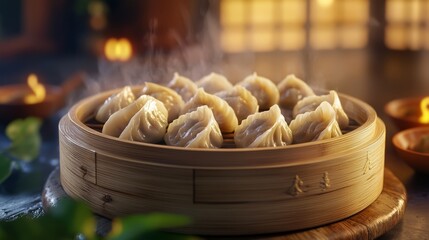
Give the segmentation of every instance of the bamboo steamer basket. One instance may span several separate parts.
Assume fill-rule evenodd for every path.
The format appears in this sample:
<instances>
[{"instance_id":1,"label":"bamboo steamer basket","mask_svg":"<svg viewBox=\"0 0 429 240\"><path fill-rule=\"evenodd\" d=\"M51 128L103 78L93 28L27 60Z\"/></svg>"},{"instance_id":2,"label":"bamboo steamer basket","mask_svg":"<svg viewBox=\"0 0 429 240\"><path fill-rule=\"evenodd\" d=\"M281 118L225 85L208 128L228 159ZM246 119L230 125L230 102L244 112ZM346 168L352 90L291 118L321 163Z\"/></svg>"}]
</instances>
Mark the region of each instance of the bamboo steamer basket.
<instances>
[{"instance_id":1,"label":"bamboo steamer basket","mask_svg":"<svg viewBox=\"0 0 429 240\"><path fill-rule=\"evenodd\" d=\"M192 149L127 141L105 135L86 123L106 98L119 90L112 90L84 99L71 108L68 114L62 118L59 124L60 161L61 183L67 194L87 203L95 213L111 218L130 214L154 212L165 212L190 216L193 224L172 231L194 234L220 235L258 234L289 231L314 227L344 219L364 209L377 199L383 187L385 140L385 126L370 106L355 98L340 94L343 107L349 117L357 123L356 128L338 137L319 141L272 148L242 148Z\"/></svg>"}]
</instances>

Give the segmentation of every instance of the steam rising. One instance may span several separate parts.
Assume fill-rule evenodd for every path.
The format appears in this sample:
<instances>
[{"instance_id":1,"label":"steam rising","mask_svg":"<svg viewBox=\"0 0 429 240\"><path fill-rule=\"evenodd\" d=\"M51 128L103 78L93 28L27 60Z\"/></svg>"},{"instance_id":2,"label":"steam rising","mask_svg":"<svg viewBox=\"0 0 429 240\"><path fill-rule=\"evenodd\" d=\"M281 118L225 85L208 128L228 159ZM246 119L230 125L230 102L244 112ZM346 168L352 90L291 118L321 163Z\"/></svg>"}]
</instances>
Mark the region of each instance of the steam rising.
<instances>
[{"instance_id":1,"label":"steam rising","mask_svg":"<svg viewBox=\"0 0 429 240\"><path fill-rule=\"evenodd\" d=\"M201 32L196 36L191 36L196 39L196 43L188 46L175 30L171 30L170 34L176 42L178 47L170 52L166 52L161 49L156 49L153 42L156 37L157 19L153 19L150 23L150 32L146 38L144 45L148 47L144 55L136 56L131 60L127 62L113 62L102 59L99 60L98 68L99 72L98 75L86 80L86 90L84 94L86 96L94 94L111 89L123 87L125 85L140 85L147 81L163 84L167 83L172 79L175 72L187 77L194 81L198 80L203 76L211 72L216 72L223 73L221 62L223 55L219 40L220 36L218 23L209 12L204 19ZM183 12L184 17L189 13Z\"/></svg>"}]
</instances>

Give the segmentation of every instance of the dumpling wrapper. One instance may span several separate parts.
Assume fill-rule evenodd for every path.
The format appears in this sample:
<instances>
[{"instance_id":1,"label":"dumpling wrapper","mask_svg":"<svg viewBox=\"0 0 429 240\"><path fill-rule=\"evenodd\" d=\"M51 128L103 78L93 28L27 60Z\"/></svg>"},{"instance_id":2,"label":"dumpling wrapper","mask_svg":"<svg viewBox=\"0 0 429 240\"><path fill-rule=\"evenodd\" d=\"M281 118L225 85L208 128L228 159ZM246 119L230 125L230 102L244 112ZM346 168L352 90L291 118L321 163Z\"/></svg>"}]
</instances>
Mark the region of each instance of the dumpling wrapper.
<instances>
[{"instance_id":1,"label":"dumpling wrapper","mask_svg":"<svg viewBox=\"0 0 429 240\"><path fill-rule=\"evenodd\" d=\"M270 80L266 78L259 76L255 73L248 76L242 81L236 84L242 86L248 90L257 99L260 111L267 110L273 105L278 103L279 99L279 92L276 85Z\"/></svg>"},{"instance_id":2,"label":"dumpling wrapper","mask_svg":"<svg viewBox=\"0 0 429 240\"><path fill-rule=\"evenodd\" d=\"M205 76L198 81L197 80L196 84L199 88L203 88L207 93L214 94L218 92L227 90L232 88L233 86L228 80L225 76L215 73L211 73Z\"/></svg>"},{"instance_id":3,"label":"dumpling wrapper","mask_svg":"<svg viewBox=\"0 0 429 240\"><path fill-rule=\"evenodd\" d=\"M313 90L302 80L296 77L296 76L292 74L285 77L277 86L280 95L279 104L281 107L290 109L292 110L298 101L306 97L315 95Z\"/></svg>"},{"instance_id":4,"label":"dumpling wrapper","mask_svg":"<svg viewBox=\"0 0 429 240\"><path fill-rule=\"evenodd\" d=\"M167 87L154 83L149 82L145 82L145 85L140 93L144 95L149 95L157 99L163 103L168 112L168 122L171 122L179 116L184 105L185 104L182 98L178 93L171 89Z\"/></svg>"},{"instance_id":5,"label":"dumpling wrapper","mask_svg":"<svg viewBox=\"0 0 429 240\"><path fill-rule=\"evenodd\" d=\"M291 122L289 126L292 131L294 143L301 143L314 141L336 137L342 135L342 133L338 123L336 119L336 113L332 106L328 102L324 101L313 111L300 114L293 120Z\"/></svg>"},{"instance_id":6,"label":"dumpling wrapper","mask_svg":"<svg viewBox=\"0 0 429 240\"><path fill-rule=\"evenodd\" d=\"M125 86L121 91L107 98L97 111L95 118L98 122L105 123L109 118L112 114L125 107L132 103L135 99L135 96L132 91L130 86Z\"/></svg>"},{"instance_id":7,"label":"dumpling wrapper","mask_svg":"<svg viewBox=\"0 0 429 240\"><path fill-rule=\"evenodd\" d=\"M240 123L250 115L258 112L259 106L256 98L246 89L240 85L236 85L230 89L216 93L215 95L221 98L227 102L232 108L238 120L238 123Z\"/></svg>"},{"instance_id":8,"label":"dumpling wrapper","mask_svg":"<svg viewBox=\"0 0 429 240\"><path fill-rule=\"evenodd\" d=\"M163 103L155 98L148 98L142 107L130 120L128 124L122 132L119 137L121 139L143 142L148 143L157 143L161 141L165 135L168 124L168 112Z\"/></svg>"},{"instance_id":9,"label":"dumpling wrapper","mask_svg":"<svg viewBox=\"0 0 429 240\"><path fill-rule=\"evenodd\" d=\"M291 144L293 140L292 132L285 120L278 105L274 104L268 111L256 113L247 117L236 129L234 136L234 141L237 147L247 148L264 147L272 147L285 146Z\"/></svg>"},{"instance_id":10,"label":"dumpling wrapper","mask_svg":"<svg viewBox=\"0 0 429 240\"><path fill-rule=\"evenodd\" d=\"M223 141L223 137L218 124L214 117L212 110L207 106L204 105L199 107L194 111L182 115L171 123L168 127L167 132L164 137L164 140L167 145L195 148L221 148Z\"/></svg>"},{"instance_id":11,"label":"dumpling wrapper","mask_svg":"<svg viewBox=\"0 0 429 240\"><path fill-rule=\"evenodd\" d=\"M238 120L233 110L226 101L217 96L207 93L200 87L197 92L185 105L183 109L182 114L194 111L200 106L207 105L213 112L214 116L216 120L219 125L221 131L226 133L234 131L238 124Z\"/></svg>"},{"instance_id":12,"label":"dumpling wrapper","mask_svg":"<svg viewBox=\"0 0 429 240\"><path fill-rule=\"evenodd\" d=\"M184 101L185 102L189 101L196 93L198 89L197 85L191 80L190 79L180 75L178 73L174 73L173 79L167 84L167 88L168 87L176 92L181 96Z\"/></svg>"},{"instance_id":13,"label":"dumpling wrapper","mask_svg":"<svg viewBox=\"0 0 429 240\"><path fill-rule=\"evenodd\" d=\"M314 96L309 96L304 98L297 103L293 109L293 113L294 119L298 115L306 112L313 111L324 101L328 102L332 106L336 113L336 119L341 129L343 129L347 127L349 123L349 119L347 115L343 109L341 102L338 95L336 91L331 90L328 95Z\"/></svg>"},{"instance_id":14,"label":"dumpling wrapper","mask_svg":"<svg viewBox=\"0 0 429 240\"><path fill-rule=\"evenodd\" d=\"M116 137L119 137L128 124L131 118L139 111L140 111L147 101L154 100L158 101L154 97L147 95L143 95L139 97L139 98L129 105L113 114L106 122L103 127L102 132L104 134ZM168 120L168 115L167 118Z\"/></svg>"}]
</instances>

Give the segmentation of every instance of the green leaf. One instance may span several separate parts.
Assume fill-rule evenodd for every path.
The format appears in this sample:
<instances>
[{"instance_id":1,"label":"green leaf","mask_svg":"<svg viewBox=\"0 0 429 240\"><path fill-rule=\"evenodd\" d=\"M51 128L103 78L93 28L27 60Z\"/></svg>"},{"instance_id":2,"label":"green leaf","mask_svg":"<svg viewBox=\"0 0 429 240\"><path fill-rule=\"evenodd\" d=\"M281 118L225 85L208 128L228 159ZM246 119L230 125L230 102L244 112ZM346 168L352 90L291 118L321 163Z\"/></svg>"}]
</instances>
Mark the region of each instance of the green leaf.
<instances>
[{"instance_id":1,"label":"green leaf","mask_svg":"<svg viewBox=\"0 0 429 240\"><path fill-rule=\"evenodd\" d=\"M155 235L159 236L170 237L167 239L192 239L191 237L183 235L179 235L160 232L162 230L167 230L165 229L180 227L188 225L190 223L190 219L185 216L169 214L159 213L152 213L154 214L140 215L133 215L118 219L115 219L112 224L112 230L109 235L107 239L114 240L121 240L142 238Z\"/></svg>"},{"instance_id":2,"label":"green leaf","mask_svg":"<svg viewBox=\"0 0 429 240\"><path fill-rule=\"evenodd\" d=\"M65 198L60 201L55 208L48 212L48 216L53 217L51 218L56 220L56 224L62 226L61 232L77 233L81 233L88 239L93 239L95 235L96 225L95 219L91 211L88 206L81 202L78 202L69 198Z\"/></svg>"},{"instance_id":3,"label":"green leaf","mask_svg":"<svg viewBox=\"0 0 429 240\"><path fill-rule=\"evenodd\" d=\"M40 119L31 117L24 119L19 119L15 120L9 124L6 129L6 136L10 139L12 143L7 152L12 156L25 161L31 161L35 159L39 154L41 143L41 137L39 131L42 123Z\"/></svg>"},{"instance_id":4,"label":"green leaf","mask_svg":"<svg viewBox=\"0 0 429 240\"><path fill-rule=\"evenodd\" d=\"M0 184L7 179L10 175L12 171L12 161L4 155L0 154Z\"/></svg>"}]
</instances>

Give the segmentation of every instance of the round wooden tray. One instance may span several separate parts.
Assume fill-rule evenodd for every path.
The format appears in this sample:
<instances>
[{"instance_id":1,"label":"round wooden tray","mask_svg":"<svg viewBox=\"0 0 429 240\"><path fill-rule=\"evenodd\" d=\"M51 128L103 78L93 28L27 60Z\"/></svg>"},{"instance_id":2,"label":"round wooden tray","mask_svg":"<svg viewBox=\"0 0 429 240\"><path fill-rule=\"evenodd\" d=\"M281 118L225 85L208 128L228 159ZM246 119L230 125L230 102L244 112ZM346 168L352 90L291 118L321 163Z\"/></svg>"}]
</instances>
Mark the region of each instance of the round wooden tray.
<instances>
[{"instance_id":1,"label":"round wooden tray","mask_svg":"<svg viewBox=\"0 0 429 240\"><path fill-rule=\"evenodd\" d=\"M280 233L279 234L259 235L256 237L259 239L273 240L278 239L286 240L287 239L366 239L374 239L382 235L394 227L402 218L404 214L407 200L406 189L398 178L389 170L385 168L383 190L377 199L365 209L350 217L334 223L319 227L301 231ZM43 206L46 210L55 205L59 200L67 195L61 185L60 180L60 172L57 168L51 174L46 182L42 196ZM98 217L97 228L98 234L105 235L110 229L110 220L103 217ZM255 236L248 236L249 240L255 238ZM243 239L243 237L238 238Z\"/></svg>"}]
</instances>

